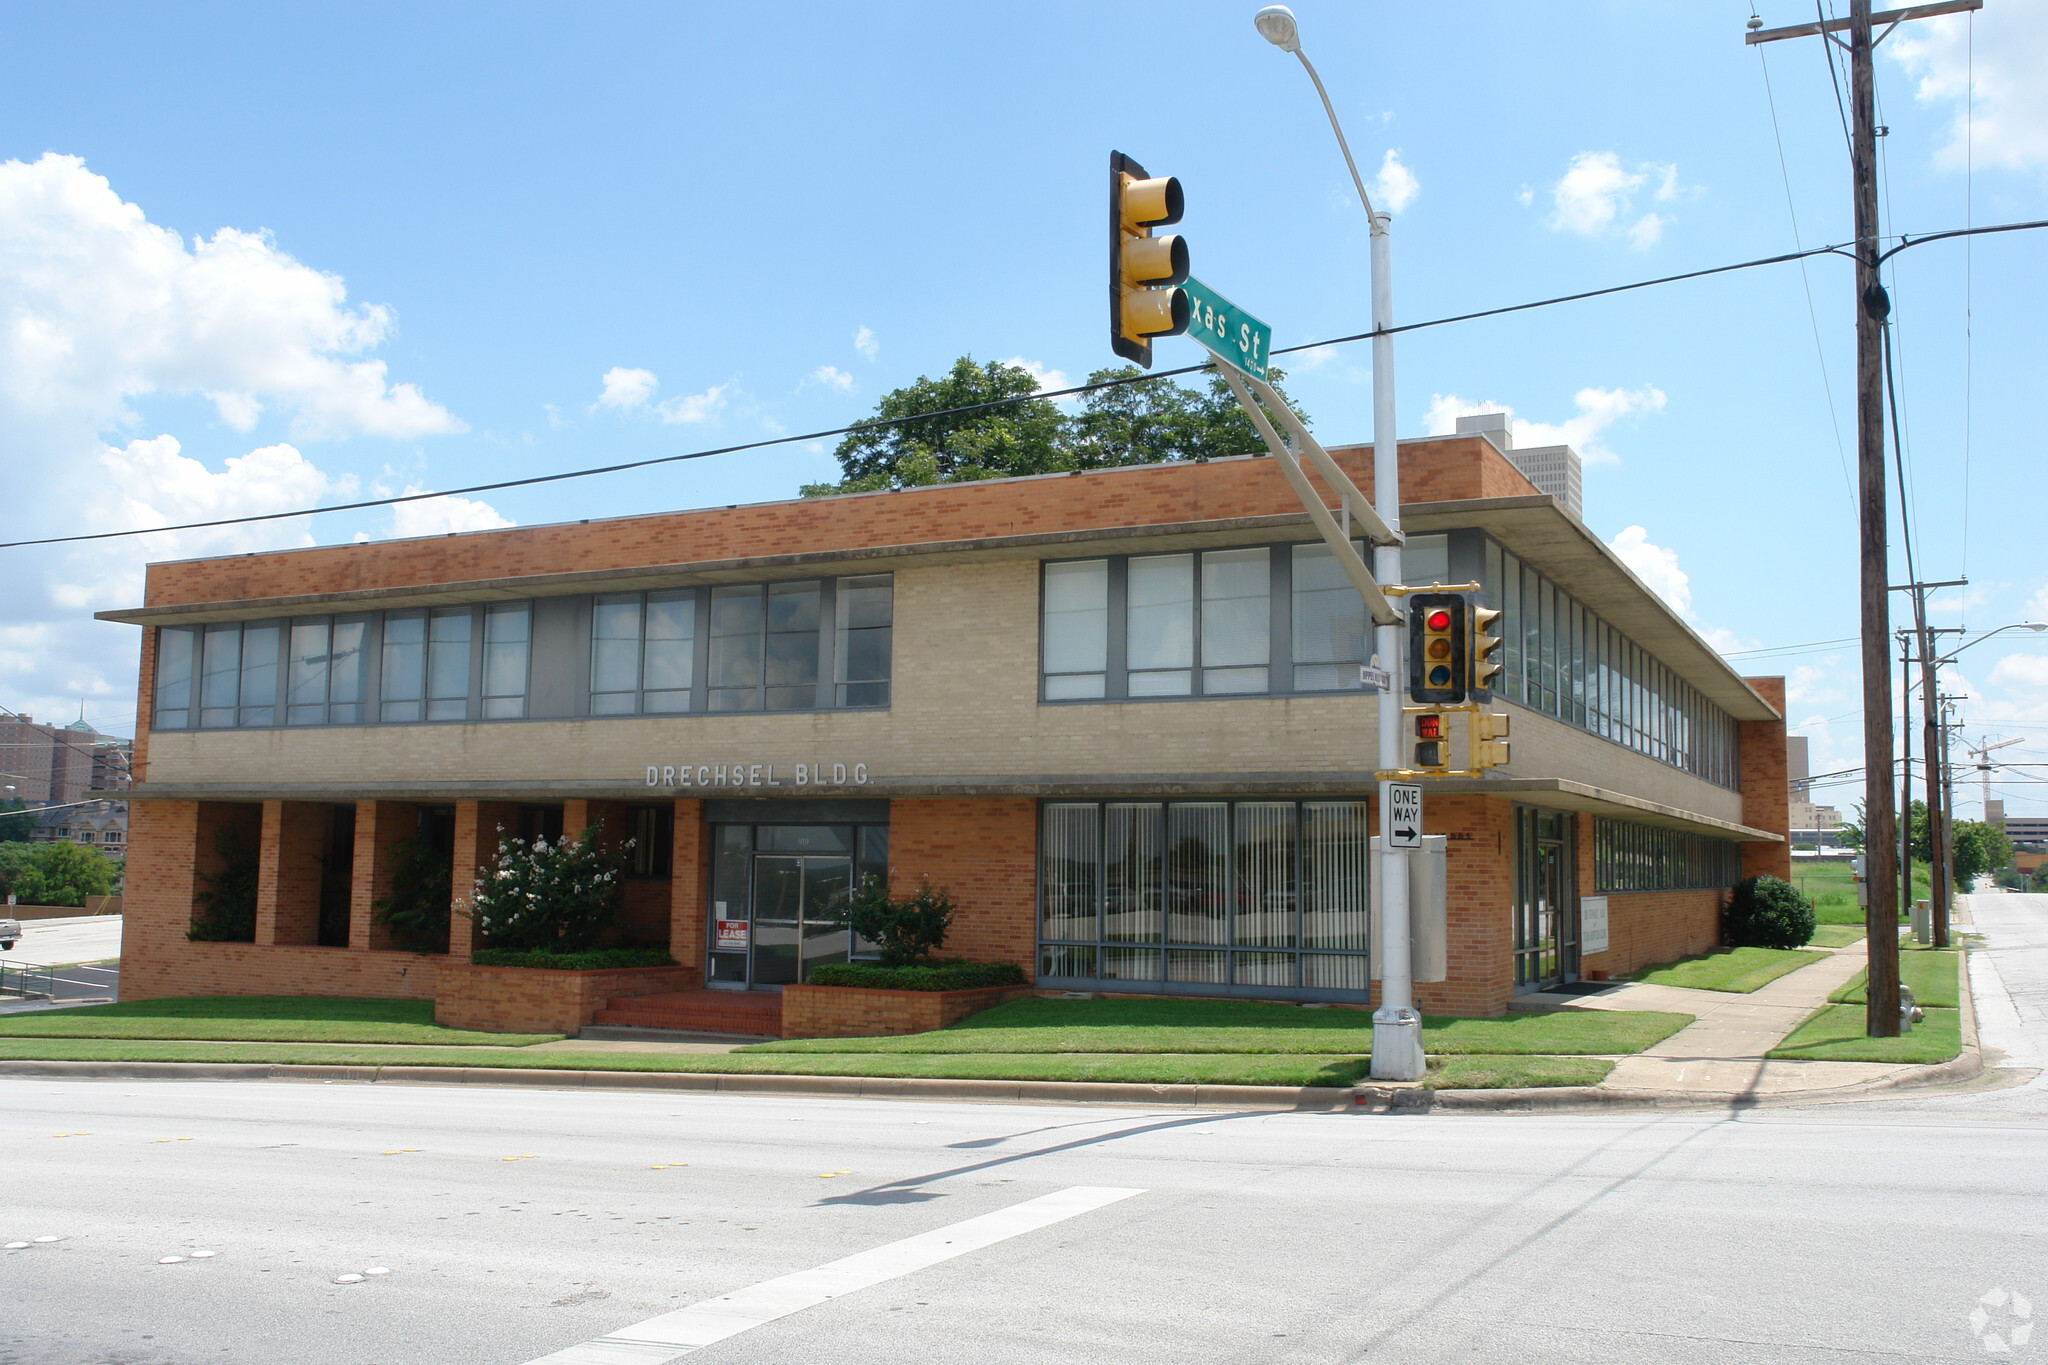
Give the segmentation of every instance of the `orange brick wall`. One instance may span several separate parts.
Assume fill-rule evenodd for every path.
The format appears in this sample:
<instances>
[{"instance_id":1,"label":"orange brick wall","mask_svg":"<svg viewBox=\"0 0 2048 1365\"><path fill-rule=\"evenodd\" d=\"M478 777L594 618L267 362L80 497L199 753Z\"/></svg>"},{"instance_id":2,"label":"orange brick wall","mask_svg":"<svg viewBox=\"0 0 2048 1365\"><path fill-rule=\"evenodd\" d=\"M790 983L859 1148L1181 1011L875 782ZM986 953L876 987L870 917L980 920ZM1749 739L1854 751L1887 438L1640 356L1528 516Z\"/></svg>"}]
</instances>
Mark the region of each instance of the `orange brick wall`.
<instances>
[{"instance_id":1,"label":"orange brick wall","mask_svg":"<svg viewBox=\"0 0 2048 1365\"><path fill-rule=\"evenodd\" d=\"M1720 910L1728 892L1717 889L1636 893L1608 893L1609 949L1603 953L1583 955L1582 975L1601 970L1615 976L1701 953L1720 944Z\"/></svg>"},{"instance_id":2,"label":"orange brick wall","mask_svg":"<svg viewBox=\"0 0 2048 1365\"><path fill-rule=\"evenodd\" d=\"M937 992L882 990L843 987L789 986L782 991L781 1037L790 1038L873 1037L925 1032L948 1026L982 1010L1033 994L1028 987L998 988Z\"/></svg>"},{"instance_id":3,"label":"orange brick wall","mask_svg":"<svg viewBox=\"0 0 2048 1365\"><path fill-rule=\"evenodd\" d=\"M672 960L703 973L707 937L706 904L709 881L708 827L703 822L701 800L681 798L674 803L672 865L670 888L669 949Z\"/></svg>"},{"instance_id":4,"label":"orange brick wall","mask_svg":"<svg viewBox=\"0 0 2048 1365\"><path fill-rule=\"evenodd\" d=\"M1035 977L1037 806L1030 798L900 798L890 805L890 879L892 895L905 896L926 882L951 894L956 907L954 924L943 952L946 956L984 962L1013 962Z\"/></svg>"},{"instance_id":5,"label":"orange brick wall","mask_svg":"<svg viewBox=\"0 0 2048 1365\"><path fill-rule=\"evenodd\" d=\"M1781 677L1755 677L1744 680L1781 715L1779 720L1739 722L1738 745L1739 788L1742 794L1744 824L1781 835L1781 841L1769 843L1749 842L1741 846L1743 876L1768 875L1790 880L1791 867L1789 832L1789 784L1785 721L1785 679Z\"/></svg>"},{"instance_id":6,"label":"orange brick wall","mask_svg":"<svg viewBox=\"0 0 2048 1365\"><path fill-rule=\"evenodd\" d=\"M680 968L644 968L581 972L474 966L467 963L450 963L442 970L435 998L435 1020L445 1026L483 1031L575 1034L588 1024L608 999L687 990L697 985L695 972Z\"/></svg>"},{"instance_id":7,"label":"orange brick wall","mask_svg":"<svg viewBox=\"0 0 2048 1365\"><path fill-rule=\"evenodd\" d=\"M814 553L1044 532L1096 526L1135 526L1265 515L1295 515L1301 510L1288 486L1263 459L1129 468L1048 478L957 484L887 493L658 514L652 516L151 565L145 599L151 606L235 600L797 553ZM1402 442L1402 497L1409 503L1531 494L1534 487L1482 437L1456 436ZM1348 447L1332 452L1360 487L1372 487L1370 448Z\"/></svg>"},{"instance_id":8,"label":"orange brick wall","mask_svg":"<svg viewBox=\"0 0 2048 1365\"><path fill-rule=\"evenodd\" d=\"M270 801L263 803L255 935L257 944L310 945L317 943L321 874L332 814L327 803Z\"/></svg>"},{"instance_id":9,"label":"orange brick wall","mask_svg":"<svg viewBox=\"0 0 2048 1365\"><path fill-rule=\"evenodd\" d=\"M407 802L358 801L352 870L350 943L376 950L391 948L390 929L375 918L374 902L389 894L391 849L398 840L415 835L418 825L418 806Z\"/></svg>"},{"instance_id":10,"label":"orange brick wall","mask_svg":"<svg viewBox=\"0 0 2048 1365\"><path fill-rule=\"evenodd\" d=\"M1477 796L1430 796L1424 802L1424 833L1447 835L1448 978L1441 983L1415 983L1416 1006L1426 1013L1489 1017L1504 1014L1513 991L1511 940L1513 806L1507 801Z\"/></svg>"}]
</instances>

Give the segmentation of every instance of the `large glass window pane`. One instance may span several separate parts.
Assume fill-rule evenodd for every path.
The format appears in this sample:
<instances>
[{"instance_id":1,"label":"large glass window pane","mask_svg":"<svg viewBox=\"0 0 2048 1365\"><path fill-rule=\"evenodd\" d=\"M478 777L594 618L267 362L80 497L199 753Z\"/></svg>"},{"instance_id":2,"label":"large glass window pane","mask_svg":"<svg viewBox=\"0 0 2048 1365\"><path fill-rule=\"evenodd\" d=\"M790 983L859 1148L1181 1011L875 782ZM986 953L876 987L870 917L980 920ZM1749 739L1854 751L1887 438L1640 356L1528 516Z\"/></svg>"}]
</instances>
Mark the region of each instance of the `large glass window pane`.
<instances>
[{"instance_id":1,"label":"large glass window pane","mask_svg":"<svg viewBox=\"0 0 2048 1365\"><path fill-rule=\"evenodd\" d=\"M836 595L836 699L839 706L886 706L890 699L893 604L893 580L889 574L839 579Z\"/></svg>"},{"instance_id":2,"label":"large glass window pane","mask_svg":"<svg viewBox=\"0 0 2048 1365\"><path fill-rule=\"evenodd\" d=\"M1425 586L1449 581L1448 538L1443 534L1411 535L1403 547L1402 569L1404 581L1409 586Z\"/></svg>"},{"instance_id":3,"label":"large glass window pane","mask_svg":"<svg viewBox=\"0 0 2048 1365\"><path fill-rule=\"evenodd\" d=\"M1097 938L1097 895L1099 871L1100 809L1095 803L1050 803L1045 806L1040 873L1042 939L1092 941Z\"/></svg>"},{"instance_id":4,"label":"large glass window pane","mask_svg":"<svg viewBox=\"0 0 2048 1365\"><path fill-rule=\"evenodd\" d=\"M1368 947L1370 866L1369 853L1370 825L1367 805L1362 802L1314 802L1303 805L1303 869L1302 942L1305 947L1332 949L1364 949Z\"/></svg>"},{"instance_id":5,"label":"large glass window pane","mask_svg":"<svg viewBox=\"0 0 2048 1365\"><path fill-rule=\"evenodd\" d=\"M1501 627L1504 689L1509 698L1519 701L1524 699L1524 647L1520 560L1515 556L1502 550L1502 584L1499 605L1503 613L1500 623Z\"/></svg>"},{"instance_id":6,"label":"large glass window pane","mask_svg":"<svg viewBox=\"0 0 2048 1365\"><path fill-rule=\"evenodd\" d=\"M367 614L333 618L330 641L328 722L332 724L357 724L365 719L363 703L367 668L367 641L370 618Z\"/></svg>"},{"instance_id":7,"label":"large glass window pane","mask_svg":"<svg viewBox=\"0 0 2048 1365\"><path fill-rule=\"evenodd\" d=\"M1204 694L1264 692L1268 690L1268 665L1271 649L1270 550L1257 548L1204 553L1201 566L1201 656Z\"/></svg>"},{"instance_id":8,"label":"large glass window pane","mask_svg":"<svg viewBox=\"0 0 2048 1365\"><path fill-rule=\"evenodd\" d=\"M1278 947L1295 944L1295 892L1294 805L1286 802L1244 802L1234 806L1234 873L1235 909L1233 937L1236 944Z\"/></svg>"},{"instance_id":9,"label":"large glass window pane","mask_svg":"<svg viewBox=\"0 0 2048 1365\"><path fill-rule=\"evenodd\" d=\"M158 628L155 668L154 728L167 730L189 728L196 639L195 629L188 627Z\"/></svg>"},{"instance_id":10,"label":"large glass window pane","mask_svg":"<svg viewBox=\"0 0 2048 1365\"><path fill-rule=\"evenodd\" d=\"M1168 806L1165 863L1165 930L1168 943L1223 944L1228 942L1228 906L1229 806L1224 802L1178 803Z\"/></svg>"},{"instance_id":11,"label":"large glass window pane","mask_svg":"<svg viewBox=\"0 0 2048 1365\"><path fill-rule=\"evenodd\" d=\"M1542 654L1542 624L1541 597L1542 579L1524 563L1521 575L1522 588L1520 606L1522 626L1522 655L1525 684L1524 701L1531 709L1541 710L1543 691L1540 670Z\"/></svg>"},{"instance_id":12,"label":"large glass window pane","mask_svg":"<svg viewBox=\"0 0 2048 1365\"><path fill-rule=\"evenodd\" d=\"M1128 561L1127 612L1127 655L1131 695L1180 695L1192 690L1194 607L1194 562L1192 554L1135 557Z\"/></svg>"},{"instance_id":13,"label":"large glass window pane","mask_svg":"<svg viewBox=\"0 0 2048 1365\"><path fill-rule=\"evenodd\" d=\"M275 723L280 651L282 643L282 632L278 623L266 622L243 626L239 724L246 726L268 726Z\"/></svg>"},{"instance_id":14,"label":"large glass window pane","mask_svg":"<svg viewBox=\"0 0 2048 1365\"><path fill-rule=\"evenodd\" d=\"M685 590L649 593L644 612L643 709L651 714L687 711L693 681L695 637L695 593Z\"/></svg>"},{"instance_id":15,"label":"large glass window pane","mask_svg":"<svg viewBox=\"0 0 2048 1365\"><path fill-rule=\"evenodd\" d=\"M713 587L710 605L709 674L709 709L713 711L744 711L761 709L762 652L765 621L764 590L760 585Z\"/></svg>"},{"instance_id":16,"label":"large glass window pane","mask_svg":"<svg viewBox=\"0 0 2048 1365\"><path fill-rule=\"evenodd\" d=\"M1157 804L1109 803L1104 810L1104 882L1103 940L1130 943L1158 943L1162 937L1161 892L1161 859L1163 836L1163 807Z\"/></svg>"},{"instance_id":17,"label":"large glass window pane","mask_svg":"<svg viewBox=\"0 0 2048 1365\"><path fill-rule=\"evenodd\" d=\"M641 597L636 594L599 596L594 603L592 622L592 711L597 714L630 714L637 709L636 691L639 685L641 622Z\"/></svg>"},{"instance_id":18,"label":"large glass window pane","mask_svg":"<svg viewBox=\"0 0 2048 1365\"><path fill-rule=\"evenodd\" d=\"M381 719L387 722L416 721L422 718L422 699L424 682L426 621L422 613L387 614L384 622L380 681Z\"/></svg>"},{"instance_id":19,"label":"large glass window pane","mask_svg":"<svg viewBox=\"0 0 2048 1365\"><path fill-rule=\"evenodd\" d=\"M1364 605L1327 544L1293 545L1291 599L1294 688L1297 692L1359 688L1358 667L1366 661L1366 614Z\"/></svg>"},{"instance_id":20,"label":"large glass window pane","mask_svg":"<svg viewBox=\"0 0 2048 1365\"><path fill-rule=\"evenodd\" d=\"M1108 561L1099 559L1045 564L1043 586L1042 653L1046 698L1054 699L1104 696L1107 661L1108 597Z\"/></svg>"},{"instance_id":21,"label":"large glass window pane","mask_svg":"<svg viewBox=\"0 0 2048 1365\"><path fill-rule=\"evenodd\" d=\"M1570 603L1571 635L1571 690L1573 723L1582 728L1587 724L1586 696L1587 661L1586 654L1586 616L1583 606L1573 599Z\"/></svg>"},{"instance_id":22,"label":"large glass window pane","mask_svg":"<svg viewBox=\"0 0 2048 1365\"><path fill-rule=\"evenodd\" d=\"M472 612L469 607L435 609L430 618L428 634L426 718L430 720L459 720L467 717L471 652Z\"/></svg>"},{"instance_id":23,"label":"large glass window pane","mask_svg":"<svg viewBox=\"0 0 2048 1365\"><path fill-rule=\"evenodd\" d=\"M821 617L822 589L818 582L772 583L767 588L767 631L765 649L765 705L768 710L811 709L818 704L819 628Z\"/></svg>"},{"instance_id":24,"label":"large glass window pane","mask_svg":"<svg viewBox=\"0 0 2048 1365\"><path fill-rule=\"evenodd\" d=\"M512 605L492 605L486 611L483 665L483 714L485 718L517 718L524 715L528 673L530 622L529 608L524 603Z\"/></svg>"},{"instance_id":25,"label":"large glass window pane","mask_svg":"<svg viewBox=\"0 0 2048 1365\"><path fill-rule=\"evenodd\" d=\"M294 621L291 628L288 656L287 696L287 723L292 724L320 724L325 722L329 678L331 623L329 617Z\"/></svg>"},{"instance_id":26,"label":"large glass window pane","mask_svg":"<svg viewBox=\"0 0 2048 1365\"><path fill-rule=\"evenodd\" d=\"M1539 590L1541 656L1539 666L1539 680L1543 689L1543 710L1552 715L1559 715L1558 690L1558 644L1559 640L1558 595L1554 587L1546 581L1541 584Z\"/></svg>"}]
</instances>

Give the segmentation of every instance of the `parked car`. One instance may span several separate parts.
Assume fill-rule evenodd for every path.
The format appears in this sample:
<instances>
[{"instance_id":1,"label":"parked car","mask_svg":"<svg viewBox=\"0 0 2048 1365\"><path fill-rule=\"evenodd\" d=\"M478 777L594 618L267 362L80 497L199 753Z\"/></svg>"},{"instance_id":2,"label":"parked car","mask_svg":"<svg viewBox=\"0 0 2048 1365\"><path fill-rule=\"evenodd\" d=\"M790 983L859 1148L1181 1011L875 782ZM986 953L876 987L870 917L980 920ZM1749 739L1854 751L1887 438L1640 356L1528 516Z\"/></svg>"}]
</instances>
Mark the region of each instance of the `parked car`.
<instances>
[{"instance_id":1,"label":"parked car","mask_svg":"<svg viewBox=\"0 0 2048 1365\"><path fill-rule=\"evenodd\" d=\"M21 936L21 929L18 921L12 918L0 918L0 951L11 951Z\"/></svg>"}]
</instances>

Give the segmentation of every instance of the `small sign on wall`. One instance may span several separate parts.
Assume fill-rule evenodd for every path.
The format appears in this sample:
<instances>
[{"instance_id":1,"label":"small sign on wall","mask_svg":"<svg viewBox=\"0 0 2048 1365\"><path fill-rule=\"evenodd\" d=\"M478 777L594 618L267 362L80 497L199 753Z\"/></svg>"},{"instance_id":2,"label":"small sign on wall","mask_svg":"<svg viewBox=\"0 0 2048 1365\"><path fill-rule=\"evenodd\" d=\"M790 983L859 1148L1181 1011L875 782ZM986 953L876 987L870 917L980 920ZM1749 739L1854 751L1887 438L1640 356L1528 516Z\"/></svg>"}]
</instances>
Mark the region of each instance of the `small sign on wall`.
<instances>
[{"instance_id":1,"label":"small sign on wall","mask_svg":"<svg viewBox=\"0 0 2048 1365\"><path fill-rule=\"evenodd\" d=\"M1605 896L1581 897L1580 910L1581 954L1592 954L1607 951L1609 946L1608 911L1608 900Z\"/></svg>"},{"instance_id":2,"label":"small sign on wall","mask_svg":"<svg viewBox=\"0 0 2048 1365\"><path fill-rule=\"evenodd\" d=\"M719 919L715 921L714 951L745 951L749 945L749 922L744 919Z\"/></svg>"}]
</instances>

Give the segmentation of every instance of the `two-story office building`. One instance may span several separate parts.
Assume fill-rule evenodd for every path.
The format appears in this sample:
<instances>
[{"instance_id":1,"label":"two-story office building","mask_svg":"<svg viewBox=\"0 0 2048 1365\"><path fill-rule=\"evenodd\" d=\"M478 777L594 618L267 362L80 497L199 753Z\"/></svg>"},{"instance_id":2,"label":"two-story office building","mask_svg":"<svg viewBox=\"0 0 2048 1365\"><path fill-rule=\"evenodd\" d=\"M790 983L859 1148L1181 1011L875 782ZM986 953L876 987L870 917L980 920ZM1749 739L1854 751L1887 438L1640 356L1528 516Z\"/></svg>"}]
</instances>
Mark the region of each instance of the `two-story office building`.
<instances>
[{"instance_id":1,"label":"two-story office building","mask_svg":"<svg viewBox=\"0 0 2048 1365\"><path fill-rule=\"evenodd\" d=\"M440 964L465 961L473 928L458 913L446 956L397 951L374 913L397 838L426 838L452 860L458 902L503 832L604 828L636 838L620 941L664 947L705 986L772 991L850 950L832 907L868 871L948 889L960 908L950 952L1020 964L1042 989L1369 1003L1373 987L1368 866L1376 697L1358 683L1369 642L1362 608L1270 459L1245 457L153 565L143 607L103 615L144 627L122 990L129 997L230 992L433 996ZM1404 521L1410 582L1479 580L1503 613L1513 763L1482 778L1431 783L1424 827L1449 837L1450 976L1418 992L1433 1012L1499 1014L1516 993L1710 947L1728 887L1748 872L1787 870L1785 743L1780 680L1740 678L1595 538L1477 435L1403 442ZM262 851L252 942L188 942L184 934L224 829L238 829ZM1372 486L1369 448L1335 452L1361 486Z\"/></svg>"}]
</instances>

